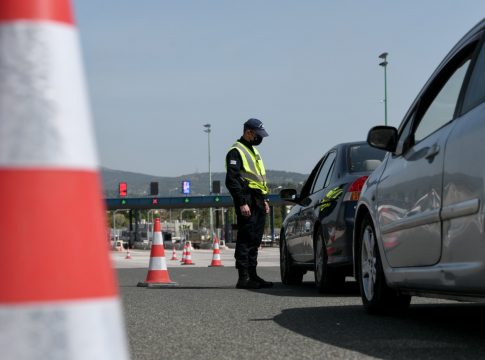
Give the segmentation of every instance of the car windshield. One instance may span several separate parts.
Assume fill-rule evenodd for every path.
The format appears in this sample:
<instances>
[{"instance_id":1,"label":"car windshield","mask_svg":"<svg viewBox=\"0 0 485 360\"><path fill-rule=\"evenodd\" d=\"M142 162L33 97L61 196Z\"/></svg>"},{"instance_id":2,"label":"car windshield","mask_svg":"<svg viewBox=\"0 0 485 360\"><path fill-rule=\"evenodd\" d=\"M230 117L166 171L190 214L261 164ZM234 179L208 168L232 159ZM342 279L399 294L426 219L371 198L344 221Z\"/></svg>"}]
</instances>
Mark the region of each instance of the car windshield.
<instances>
[{"instance_id":1,"label":"car windshield","mask_svg":"<svg viewBox=\"0 0 485 360\"><path fill-rule=\"evenodd\" d=\"M354 145L349 148L349 172L367 172L375 170L382 161L387 151L385 151L378 149L372 147L367 144L362 144L358 145Z\"/></svg>"}]
</instances>

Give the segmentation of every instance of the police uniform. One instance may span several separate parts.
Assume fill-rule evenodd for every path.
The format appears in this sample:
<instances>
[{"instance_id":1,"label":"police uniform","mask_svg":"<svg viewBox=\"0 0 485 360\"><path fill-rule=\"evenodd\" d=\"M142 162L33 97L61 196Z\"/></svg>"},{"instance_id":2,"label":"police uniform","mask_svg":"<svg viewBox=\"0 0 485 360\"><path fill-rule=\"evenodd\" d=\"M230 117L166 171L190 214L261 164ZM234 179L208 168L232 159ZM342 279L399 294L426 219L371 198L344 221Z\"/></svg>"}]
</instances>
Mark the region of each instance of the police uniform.
<instances>
[{"instance_id":1,"label":"police uniform","mask_svg":"<svg viewBox=\"0 0 485 360\"><path fill-rule=\"evenodd\" d=\"M229 150L226 157L226 186L233 198L237 217L237 236L235 253L236 265L239 273L238 288L252 288L269 287L273 284L260 278L256 273L258 250L261 244L265 222L265 203L268 192L264 164L258 151L250 142L241 137ZM256 127L255 131L262 129L261 133L263 137L268 135L258 119L250 119L245 124L245 128L255 129L251 126ZM243 216L240 207L244 205L249 205L251 216Z\"/></svg>"}]
</instances>

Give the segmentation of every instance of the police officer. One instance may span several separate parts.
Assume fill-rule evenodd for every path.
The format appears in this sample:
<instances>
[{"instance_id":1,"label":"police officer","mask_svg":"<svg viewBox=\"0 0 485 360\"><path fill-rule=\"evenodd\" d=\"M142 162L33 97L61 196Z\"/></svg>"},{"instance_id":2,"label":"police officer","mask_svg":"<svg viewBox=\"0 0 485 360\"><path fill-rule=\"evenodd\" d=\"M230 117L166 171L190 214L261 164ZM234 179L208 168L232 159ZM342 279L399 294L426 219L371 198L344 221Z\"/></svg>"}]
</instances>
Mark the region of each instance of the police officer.
<instances>
[{"instance_id":1,"label":"police officer","mask_svg":"<svg viewBox=\"0 0 485 360\"><path fill-rule=\"evenodd\" d=\"M225 185L233 197L237 218L237 237L235 253L236 265L239 276L236 288L256 289L273 286L273 283L264 280L258 276L256 271L258 251L264 231L265 217L269 212L269 205L266 197L268 190L264 165L260 155L256 148L268 134L259 119L251 118L244 123L243 136L233 144L226 156L226 167L227 171Z\"/></svg>"}]
</instances>

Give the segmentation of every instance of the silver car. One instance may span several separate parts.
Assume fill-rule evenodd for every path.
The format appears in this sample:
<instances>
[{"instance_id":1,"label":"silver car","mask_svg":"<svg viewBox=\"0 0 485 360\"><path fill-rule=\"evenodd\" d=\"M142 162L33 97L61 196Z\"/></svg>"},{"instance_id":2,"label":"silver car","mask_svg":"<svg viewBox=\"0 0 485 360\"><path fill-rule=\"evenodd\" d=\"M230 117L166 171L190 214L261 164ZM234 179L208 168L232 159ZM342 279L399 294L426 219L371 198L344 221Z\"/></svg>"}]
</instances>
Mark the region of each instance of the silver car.
<instances>
[{"instance_id":1,"label":"silver car","mask_svg":"<svg viewBox=\"0 0 485 360\"><path fill-rule=\"evenodd\" d=\"M383 162L369 178L363 188L356 212L354 234L354 272L360 286L364 307L370 314L403 309L409 306L411 296L415 295L477 301L485 301L485 44L485 18L461 39L440 64L413 103L398 129L386 126L377 126L370 130L367 141L371 146L389 151Z\"/></svg>"}]
</instances>

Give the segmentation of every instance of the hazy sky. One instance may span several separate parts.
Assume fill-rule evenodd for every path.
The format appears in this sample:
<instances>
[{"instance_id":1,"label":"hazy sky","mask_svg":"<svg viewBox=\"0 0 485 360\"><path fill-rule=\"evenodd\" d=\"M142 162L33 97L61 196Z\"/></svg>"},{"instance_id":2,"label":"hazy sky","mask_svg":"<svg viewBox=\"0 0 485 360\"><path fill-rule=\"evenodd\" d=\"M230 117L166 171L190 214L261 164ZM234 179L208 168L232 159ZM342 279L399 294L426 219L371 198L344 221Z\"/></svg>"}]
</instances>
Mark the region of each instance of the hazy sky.
<instances>
[{"instance_id":1,"label":"hazy sky","mask_svg":"<svg viewBox=\"0 0 485 360\"><path fill-rule=\"evenodd\" d=\"M485 16L485 1L424 1L395 1L225 0L75 0L75 7L96 130L101 165L115 169L139 172L162 176L173 176L208 171L208 140L202 124L211 123L211 171L223 171L226 151L242 133L242 125L247 118L256 117L263 121L270 135L259 148L268 169L308 173L320 157L334 144L365 139L370 126L384 123L384 74L378 58L383 51L388 52L388 116L390 125L398 126L409 105L437 65L456 42L473 26Z\"/></svg>"}]
</instances>

